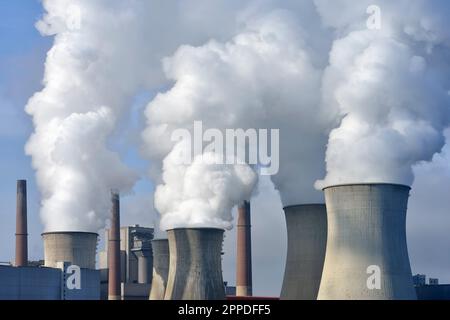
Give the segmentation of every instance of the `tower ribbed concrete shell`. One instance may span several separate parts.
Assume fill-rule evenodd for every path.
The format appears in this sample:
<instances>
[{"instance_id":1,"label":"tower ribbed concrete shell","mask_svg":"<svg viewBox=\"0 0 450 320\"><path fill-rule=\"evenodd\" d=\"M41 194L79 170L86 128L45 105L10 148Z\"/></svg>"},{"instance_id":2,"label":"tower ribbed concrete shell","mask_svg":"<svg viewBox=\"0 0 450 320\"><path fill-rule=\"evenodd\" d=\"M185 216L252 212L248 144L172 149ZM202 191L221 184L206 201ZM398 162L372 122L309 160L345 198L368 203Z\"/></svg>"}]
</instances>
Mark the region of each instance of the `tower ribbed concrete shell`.
<instances>
[{"instance_id":1,"label":"tower ribbed concrete shell","mask_svg":"<svg viewBox=\"0 0 450 320\"><path fill-rule=\"evenodd\" d=\"M153 265L152 284L150 294L150 300L164 300L168 276L169 268L169 244L167 239L156 239L152 241L153 261Z\"/></svg>"},{"instance_id":2,"label":"tower ribbed concrete shell","mask_svg":"<svg viewBox=\"0 0 450 320\"><path fill-rule=\"evenodd\" d=\"M49 232L42 234L44 245L44 252L45 266L56 268L57 266L57 262L65 261L78 266L81 268L95 269L95 261L98 235L96 233L82 232Z\"/></svg>"},{"instance_id":3,"label":"tower ribbed concrete shell","mask_svg":"<svg viewBox=\"0 0 450 320\"><path fill-rule=\"evenodd\" d=\"M407 206L410 188L402 185L384 184L362 184L358 185L346 185L329 187L324 190L325 194L328 216L328 235L327 248L321 284L318 299L332 299L369 300L416 299L415 291L413 287L411 269L408 255L405 229Z\"/></svg>"},{"instance_id":4,"label":"tower ribbed concrete shell","mask_svg":"<svg viewBox=\"0 0 450 320\"><path fill-rule=\"evenodd\" d=\"M168 281L165 296L165 300L221 300L225 299L225 289L223 281L221 262L221 255L224 231L220 229L206 228L188 228L186 229L177 229L169 230L168 234L170 257Z\"/></svg>"},{"instance_id":5,"label":"tower ribbed concrete shell","mask_svg":"<svg viewBox=\"0 0 450 320\"><path fill-rule=\"evenodd\" d=\"M280 299L288 300L316 300L318 294L325 256L326 245L327 241L327 218L326 209L324 204L307 204L303 205L291 206L284 208L286 220L288 241L285 271Z\"/></svg>"}]
</instances>

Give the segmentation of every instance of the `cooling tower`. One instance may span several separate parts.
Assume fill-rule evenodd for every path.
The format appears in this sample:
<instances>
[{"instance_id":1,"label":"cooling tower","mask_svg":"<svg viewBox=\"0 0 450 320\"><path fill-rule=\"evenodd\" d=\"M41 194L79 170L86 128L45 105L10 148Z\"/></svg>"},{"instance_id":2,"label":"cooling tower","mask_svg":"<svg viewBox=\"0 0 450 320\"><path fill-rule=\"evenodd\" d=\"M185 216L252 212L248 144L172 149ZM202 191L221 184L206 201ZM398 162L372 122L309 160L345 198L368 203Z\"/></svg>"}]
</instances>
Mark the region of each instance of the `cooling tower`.
<instances>
[{"instance_id":1,"label":"cooling tower","mask_svg":"<svg viewBox=\"0 0 450 320\"><path fill-rule=\"evenodd\" d=\"M57 267L57 262L68 262L81 268L95 269L95 262L97 242L98 235L96 233L84 232L48 232L42 234L44 245L44 252L45 266L55 268Z\"/></svg>"},{"instance_id":2,"label":"cooling tower","mask_svg":"<svg viewBox=\"0 0 450 320\"><path fill-rule=\"evenodd\" d=\"M153 261L153 267L152 284L150 294L150 300L164 300L169 269L169 244L167 239L156 239L152 241Z\"/></svg>"},{"instance_id":3,"label":"cooling tower","mask_svg":"<svg viewBox=\"0 0 450 320\"><path fill-rule=\"evenodd\" d=\"M286 220L288 241L287 246L287 253L284 277L280 298L287 300L316 300L318 294L325 256L326 245L327 241L327 216L325 204L307 204L303 205L289 206L284 208Z\"/></svg>"},{"instance_id":4,"label":"cooling tower","mask_svg":"<svg viewBox=\"0 0 450 320\"><path fill-rule=\"evenodd\" d=\"M402 185L384 184L361 184L359 185L345 185L328 187L324 189L328 215L328 241L323 273L318 298L323 300L340 299L356 300L361 299L367 300L416 299L416 294L413 287L411 269L408 255L405 228L407 205L410 188Z\"/></svg>"},{"instance_id":5,"label":"cooling tower","mask_svg":"<svg viewBox=\"0 0 450 320\"><path fill-rule=\"evenodd\" d=\"M120 199L119 194L115 193L111 193L111 226L109 231L108 242L108 300L121 300L121 283L120 244Z\"/></svg>"},{"instance_id":6,"label":"cooling tower","mask_svg":"<svg viewBox=\"0 0 450 320\"><path fill-rule=\"evenodd\" d=\"M220 229L206 228L185 228L169 230L168 234L170 257L168 281L165 296L165 300L221 300L225 299L225 289L222 275L221 256L224 231Z\"/></svg>"},{"instance_id":7,"label":"cooling tower","mask_svg":"<svg viewBox=\"0 0 450 320\"><path fill-rule=\"evenodd\" d=\"M16 217L16 230L15 237L16 241L15 256L15 266L20 267L27 266L28 262L28 248L27 239L28 235L27 230L27 185L25 180L17 180Z\"/></svg>"},{"instance_id":8,"label":"cooling tower","mask_svg":"<svg viewBox=\"0 0 450 320\"><path fill-rule=\"evenodd\" d=\"M251 219L250 202L245 201L238 207L237 228L237 257L236 261L237 265L236 274L236 296L252 296L252 281L251 238Z\"/></svg>"}]
</instances>

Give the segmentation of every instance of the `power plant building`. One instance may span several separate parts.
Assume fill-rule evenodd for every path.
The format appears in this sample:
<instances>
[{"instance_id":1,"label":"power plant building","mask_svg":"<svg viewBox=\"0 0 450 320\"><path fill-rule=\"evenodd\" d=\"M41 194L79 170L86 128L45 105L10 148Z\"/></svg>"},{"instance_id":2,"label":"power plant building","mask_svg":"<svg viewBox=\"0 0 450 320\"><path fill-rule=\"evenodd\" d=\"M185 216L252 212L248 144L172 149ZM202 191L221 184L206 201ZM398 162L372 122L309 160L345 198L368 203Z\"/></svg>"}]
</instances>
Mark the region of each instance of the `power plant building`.
<instances>
[{"instance_id":1,"label":"power plant building","mask_svg":"<svg viewBox=\"0 0 450 320\"><path fill-rule=\"evenodd\" d=\"M79 279L80 281L80 288L74 288L68 286L67 282L71 282L72 273L68 273L68 264L60 263L58 268L36 267L26 267L0 266L0 300L100 300L100 274L98 270L84 269L80 269Z\"/></svg>"},{"instance_id":2,"label":"power plant building","mask_svg":"<svg viewBox=\"0 0 450 320\"><path fill-rule=\"evenodd\" d=\"M153 264L151 242L154 235L154 229L135 225L135 226L120 227L120 267L121 273L120 277L121 287L121 293L122 299L149 299L151 284ZM102 291L101 295L102 299L107 299L108 293L108 252L106 250L99 252L99 268L101 272ZM105 232L105 244L107 244L109 239L109 228Z\"/></svg>"}]
</instances>

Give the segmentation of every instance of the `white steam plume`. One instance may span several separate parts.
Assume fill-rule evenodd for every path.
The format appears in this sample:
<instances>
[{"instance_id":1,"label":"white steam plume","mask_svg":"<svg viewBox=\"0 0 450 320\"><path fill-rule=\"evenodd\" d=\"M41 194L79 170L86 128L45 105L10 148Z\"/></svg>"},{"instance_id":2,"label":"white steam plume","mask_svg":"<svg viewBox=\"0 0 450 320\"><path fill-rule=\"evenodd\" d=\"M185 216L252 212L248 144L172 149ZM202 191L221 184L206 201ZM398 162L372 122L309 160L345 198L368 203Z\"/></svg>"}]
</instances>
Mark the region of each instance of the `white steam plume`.
<instances>
[{"instance_id":1,"label":"white steam plume","mask_svg":"<svg viewBox=\"0 0 450 320\"><path fill-rule=\"evenodd\" d=\"M173 52L182 43L202 43L212 36L224 37L233 32L235 24L235 11L242 6L240 1L201 1L179 0L173 1L123 0L44 0L43 5L47 13L36 26L43 35L54 36L54 44L47 57L44 82L45 88L31 98L27 106L27 111L33 118L35 130L26 147L26 153L31 156L42 198L41 216L47 231L64 230L96 231L104 226L109 210L109 189L117 189L124 193L131 189L138 176L123 164L116 153L110 150L113 134L130 109L135 95L145 90L150 91L167 85L161 65L161 58ZM218 24L215 28L209 27L213 22Z\"/></svg>"},{"instance_id":2,"label":"white steam plume","mask_svg":"<svg viewBox=\"0 0 450 320\"><path fill-rule=\"evenodd\" d=\"M450 122L450 83L448 73L449 42L447 17L450 11L450 7L446 1L361 1L356 2L347 0L335 1L331 6L329 1L315 0L325 24L333 28L338 36L330 54L330 64L325 73L323 83L323 105L332 109L337 108L342 118L340 126L332 131L329 138L326 160L327 164L327 174L325 179L316 183L318 188L337 184L374 182L395 183L411 185L413 181L412 167L422 161L430 161L435 153L439 153L445 144L444 131ZM379 6L381 13L381 29L369 29L366 25L366 8L374 4ZM337 16L333 14L333 6L339 7L344 14Z\"/></svg>"},{"instance_id":3,"label":"white steam plume","mask_svg":"<svg viewBox=\"0 0 450 320\"><path fill-rule=\"evenodd\" d=\"M314 182L324 174L325 146L334 115L319 108L321 76L327 51L320 50L320 54L314 51L324 45L311 44L297 14L284 10L271 10L251 17L235 37L226 43L213 40L200 47L183 46L171 57L164 60L166 75L176 83L168 92L158 94L148 107L146 113L148 126L143 136L147 153L157 163L171 151L176 143L169 140L174 129L185 128L191 131L195 120L202 120L204 129L216 128L222 131L227 128L280 129L280 170L273 180L282 197L284 205L323 202L321 193L314 189ZM173 210L157 204L168 202L161 192L156 192L155 201L163 219L167 213L174 217ZM177 213L179 220L185 222L181 206ZM177 198L181 197L181 191L171 189ZM166 157L163 176L168 169ZM186 180L178 180L179 185L187 184ZM206 191L203 195L207 201L208 196ZM157 166L155 172L161 172ZM228 218L222 222L228 224Z\"/></svg>"},{"instance_id":4,"label":"white steam plume","mask_svg":"<svg viewBox=\"0 0 450 320\"><path fill-rule=\"evenodd\" d=\"M257 180L257 174L247 165L233 165L217 164L221 156L217 153L208 152L197 156L190 165L182 165L179 158L185 148L182 141L176 145L171 153L165 158L163 168L163 184L159 185L155 194L155 205L157 210L162 213L160 224L160 228L164 230L182 227L206 227L226 229L230 229L232 220L231 210L237 204L251 197L252 192Z\"/></svg>"}]
</instances>

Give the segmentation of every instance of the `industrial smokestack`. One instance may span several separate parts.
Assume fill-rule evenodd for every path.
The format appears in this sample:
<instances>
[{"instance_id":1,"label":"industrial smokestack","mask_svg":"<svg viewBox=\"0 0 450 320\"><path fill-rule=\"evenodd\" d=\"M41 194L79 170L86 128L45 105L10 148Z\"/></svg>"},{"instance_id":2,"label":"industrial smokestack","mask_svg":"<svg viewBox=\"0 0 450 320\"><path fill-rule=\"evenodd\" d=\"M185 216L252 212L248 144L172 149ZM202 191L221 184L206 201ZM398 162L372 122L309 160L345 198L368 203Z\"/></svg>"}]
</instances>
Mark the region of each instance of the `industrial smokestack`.
<instances>
[{"instance_id":1,"label":"industrial smokestack","mask_svg":"<svg viewBox=\"0 0 450 320\"><path fill-rule=\"evenodd\" d=\"M251 210L249 201L245 201L238 207L237 228L237 254L236 285L236 296L252 296L252 264L251 241Z\"/></svg>"},{"instance_id":2,"label":"industrial smokestack","mask_svg":"<svg viewBox=\"0 0 450 320\"><path fill-rule=\"evenodd\" d=\"M323 273L318 298L324 300L336 299L365 300L375 299L379 300L416 299L416 295L413 285L410 264L408 255L405 229L407 206L410 188L402 185L386 184L359 184L357 185L348 185L332 186L324 189L328 215L328 241Z\"/></svg>"},{"instance_id":3,"label":"industrial smokestack","mask_svg":"<svg viewBox=\"0 0 450 320\"><path fill-rule=\"evenodd\" d=\"M57 262L68 262L81 268L96 269L95 262L98 235L96 233L84 232L48 232L42 234L44 245L44 252L45 266L48 267L57 268Z\"/></svg>"},{"instance_id":4,"label":"industrial smokestack","mask_svg":"<svg viewBox=\"0 0 450 320\"><path fill-rule=\"evenodd\" d=\"M206 228L185 228L181 229L173 229L168 231L170 257L168 281L165 296L165 300L221 300L225 299L225 289L223 281L221 262L221 256L224 231L222 229Z\"/></svg>"},{"instance_id":5,"label":"industrial smokestack","mask_svg":"<svg viewBox=\"0 0 450 320\"><path fill-rule=\"evenodd\" d=\"M150 300L164 300L164 299L168 277L169 267L169 244L167 239L156 239L152 241L153 261L153 267L152 284L150 294Z\"/></svg>"},{"instance_id":6,"label":"industrial smokestack","mask_svg":"<svg viewBox=\"0 0 450 320\"><path fill-rule=\"evenodd\" d=\"M26 180L17 180L16 217L16 234L15 232L16 240L15 266L20 267L27 266L28 262L28 248L27 239L28 235L27 230L27 185Z\"/></svg>"},{"instance_id":7,"label":"industrial smokestack","mask_svg":"<svg viewBox=\"0 0 450 320\"><path fill-rule=\"evenodd\" d=\"M284 277L281 294L281 299L292 300L316 300L318 294L324 262L327 239L327 216L325 204L307 204L305 205L289 206L284 208L286 220L288 241L287 246L287 256Z\"/></svg>"},{"instance_id":8,"label":"industrial smokestack","mask_svg":"<svg viewBox=\"0 0 450 320\"><path fill-rule=\"evenodd\" d=\"M112 192L111 197L112 204L111 213L111 224L109 232L108 243L108 300L121 300L121 288L120 265L120 203L119 194Z\"/></svg>"}]
</instances>

